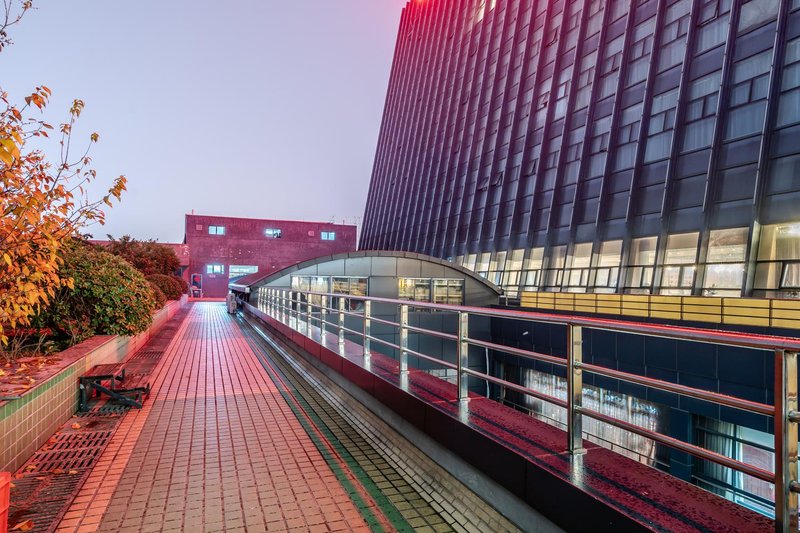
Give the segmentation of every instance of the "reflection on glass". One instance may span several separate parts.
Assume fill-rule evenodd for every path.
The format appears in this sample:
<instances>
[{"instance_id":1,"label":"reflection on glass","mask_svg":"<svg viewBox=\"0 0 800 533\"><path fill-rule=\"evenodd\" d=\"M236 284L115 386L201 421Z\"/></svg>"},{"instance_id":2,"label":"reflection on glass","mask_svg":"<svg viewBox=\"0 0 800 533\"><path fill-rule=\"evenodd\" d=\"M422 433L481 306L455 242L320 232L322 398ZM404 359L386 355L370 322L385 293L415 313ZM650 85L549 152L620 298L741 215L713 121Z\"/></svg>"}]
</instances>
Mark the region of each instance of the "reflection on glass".
<instances>
[{"instance_id":1,"label":"reflection on glass","mask_svg":"<svg viewBox=\"0 0 800 533\"><path fill-rule=\"evenodd\" d=\"M698 240L700 233L694 232L693 233L677 234L668 236L664 263L669 265L678 264L690 264L696 262Z\"/></svg>"}]
</instances>

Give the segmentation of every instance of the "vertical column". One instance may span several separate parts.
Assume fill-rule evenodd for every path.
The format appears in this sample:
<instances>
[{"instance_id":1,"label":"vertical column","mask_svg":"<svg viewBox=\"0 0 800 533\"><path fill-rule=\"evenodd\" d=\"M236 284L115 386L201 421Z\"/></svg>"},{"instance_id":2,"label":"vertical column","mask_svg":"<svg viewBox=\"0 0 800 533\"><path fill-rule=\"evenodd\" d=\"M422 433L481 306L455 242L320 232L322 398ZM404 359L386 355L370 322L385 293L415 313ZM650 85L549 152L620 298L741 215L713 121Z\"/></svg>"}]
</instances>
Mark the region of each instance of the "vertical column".
<instances>
[{"instance_id":1,"label":"vertical column","mask_svg":"<svg viewBox=\"0 0 800 533\"><path fill-rule=\"evenodd\" d=\"M796 532L798 528L798 494L792 490L792 484L798 480L798 426L797 422L800 417L798 410L797 369L797 353L780 350L775 350L775 384L774 388L775 398L774 430L775 434L775 527L777 532Z\"/></svg>"},{"instance_id":2,"label":"vertical column","mask_svg":"<svg viewBox=\"0 0 800 533\"><path fill-rule=\"evenodd\" d=\"M468 400L468 376L465 371L468 366L468 356L469 352L468 331L469 315L465 312L458 312L458 329L457 352L457 377L458 401L464 401Z\"/></svg>"},{"instance_id":3,"label":"vertical column","mask_svg":"<svg viewBox=\"0 0 800 533\"><path fill-rule=\"evenodd\" d=\"M400 353L399 357L401 375L408 373L408 304L400 304Z\"/></svg>"},{"instance_id":4,"label":"vertical column","mask_svg":"<svg viewBox=\"0 0 800 533\"><path fill-rule=\"evenodd\" d=\"M371 348L371 301L364 301L363 337L363 353L365 365L369 363Z\"/></svg>"},{"instance_id":5,"label":"vertical column","mask_svg":"<svg viewBox=\"0 0 800 533\"><path fill-rule=\"evenodd\" d=\"M569 324L567 328L568 337L567 341L567 419L568 441L568 451L574 455L584 454L586 450L582 447L582 417L580 410L582 403L582 370L580 366L582 359L582 327Z\"/></svg>"}]
</instances>

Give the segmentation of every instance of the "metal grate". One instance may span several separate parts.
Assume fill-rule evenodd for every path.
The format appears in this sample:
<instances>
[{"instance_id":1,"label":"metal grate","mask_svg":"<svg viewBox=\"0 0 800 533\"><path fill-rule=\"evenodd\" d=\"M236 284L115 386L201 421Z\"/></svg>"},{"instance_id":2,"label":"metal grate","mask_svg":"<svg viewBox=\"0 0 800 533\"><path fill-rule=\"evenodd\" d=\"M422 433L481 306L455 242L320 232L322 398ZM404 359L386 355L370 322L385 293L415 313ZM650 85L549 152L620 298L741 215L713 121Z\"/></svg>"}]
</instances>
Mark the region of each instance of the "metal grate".
<instances>
[{"instance_id":1,"label":"metal grate","mask_svg":"<svg viewBox=\"0 0 800 533\"><path fill-rule=\"evenodd\" d=\"M106 402L94 405L90 410L82 413L78 412L77 416L83 418L108 417L118 417L124 415L129 410L129 406L115 404L110 402Z\"/></svg>"},{"instance_id":2,"label":"metal grate","mask_svg":"<svg viewBox=\"0 0 800 533\"><path fill-rule=\"evenodd\" d=\"M104 431L76 432L62 433L54 436L48 444L30 458L22 470L28 470L32 473L55 472L61 471L66 472L77 469L90 468L99 456L113 433L110 429Z\"/></svg>"},{"instance_id":3,"label":"metal grate","mask_svg":"<svg viewBox=\"0 0 800 533\"><path fill-rule=\"evenodd\" d=\"M68 508L64 505L64 501L72 501L89 473L90 469L76 469L71 473L40 473L13 480L14 488L11 489L11 502L9 512L8 523L10 528L29 519L33 525L30 533L50 532L55 529Z\"/></svg>"},{"instance_id":4,"label":"metal grate","mask_svg":"<svg viewBox=\"0 0 800 533\"><path fill-rule=\"evenodd\" d=\"M131 355L130 361L145 360L153 360L157 361L163 356L164 352L163 350L141 350L132 356Z\"/></svg>"}]
</instances>

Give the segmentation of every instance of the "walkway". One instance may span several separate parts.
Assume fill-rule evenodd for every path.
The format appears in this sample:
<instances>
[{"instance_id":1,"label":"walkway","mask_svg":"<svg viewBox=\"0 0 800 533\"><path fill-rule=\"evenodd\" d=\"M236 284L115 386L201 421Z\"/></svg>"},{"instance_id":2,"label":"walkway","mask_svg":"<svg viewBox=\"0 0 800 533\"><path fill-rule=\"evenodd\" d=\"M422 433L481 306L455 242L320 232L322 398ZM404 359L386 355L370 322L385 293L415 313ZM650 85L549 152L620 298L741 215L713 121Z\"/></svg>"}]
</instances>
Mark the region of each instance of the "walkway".
<instances>
[{"instance_id":1,"label":"walkway","mask_svg":"<svg viewBox=\"0 0 800 533\"><path fill-rule=\"evenodd\" d=\"M222 303L195 303L174 337L155 374L153 395L142 410L128 413L61 523L59 531L393 531L511 530L513 526L451 479L426 492L386 457L381 443L354 429L341 413L328 404L317 389L300 380L299 372L269 353L247 327L225 313ZM470 509L469 515L441 502L460 498Z\"/></svg>"}]
</instances>

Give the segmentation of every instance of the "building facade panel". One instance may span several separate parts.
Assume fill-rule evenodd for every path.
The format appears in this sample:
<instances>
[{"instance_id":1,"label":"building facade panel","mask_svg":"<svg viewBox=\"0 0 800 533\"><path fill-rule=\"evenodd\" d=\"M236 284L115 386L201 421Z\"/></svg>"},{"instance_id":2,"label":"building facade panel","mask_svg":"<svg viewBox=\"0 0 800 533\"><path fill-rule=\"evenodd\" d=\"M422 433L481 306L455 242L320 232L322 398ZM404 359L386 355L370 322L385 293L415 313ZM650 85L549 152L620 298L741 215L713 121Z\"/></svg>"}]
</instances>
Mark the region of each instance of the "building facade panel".
<instances>
[{"instance_id":1,"label":"building facade panel","mask_svg":"<svg viewBox=\"0 0 800 533\"><path fill-rule=\"evenodd\" d=\"M403 12L366 209L360 248L412 251L449 259L485 275L513 296L520 291L606 292L683 295L796 297L800 288L800 21L800 0L556 0L430 0L409 2Z\"/></svg>"},{"instance_id":2,"label":"building facade panel","mask_svg":"<svg viewBox=\"0 0 800 533\"><path fill-rule=\"evenodd\" d=\"M201 276L203 297L224 297L228 292L228 284L232 280L256 273L271 273L312 258L356 250L356 226L319 222L309 222L194 215L187 214L185 241L190 251L188 271L191 281L196 274Z\"/></svg>"}]
</instances>

